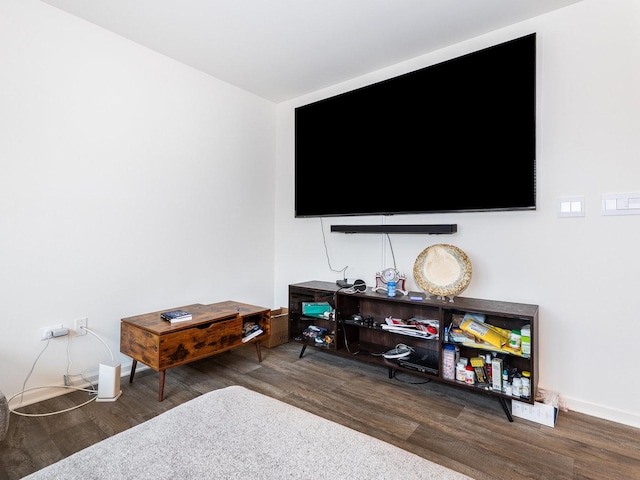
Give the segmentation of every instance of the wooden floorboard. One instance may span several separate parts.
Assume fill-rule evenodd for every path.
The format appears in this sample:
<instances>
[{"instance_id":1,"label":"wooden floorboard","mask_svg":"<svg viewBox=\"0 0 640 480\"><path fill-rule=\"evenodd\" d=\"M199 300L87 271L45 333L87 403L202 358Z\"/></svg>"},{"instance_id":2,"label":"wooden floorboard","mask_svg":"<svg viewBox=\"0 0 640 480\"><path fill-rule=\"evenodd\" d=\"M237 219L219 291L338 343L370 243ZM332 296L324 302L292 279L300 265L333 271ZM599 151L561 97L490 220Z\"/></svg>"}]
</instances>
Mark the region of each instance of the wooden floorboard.
<instances>
[{"instance_id":1,"label":"wooden floorboard","mask_svg":"<svg viewBox=\"0 0 640 480\"><path fill-rule=\"evenodd\" d=\"M0 480L18 479L103 439L132 427L207 392L231 385L241 385L393 444L479 480L509 479L590 480L640 480L640 430L574 412L561 412L556 427L552 428L517 418L509 422L498 400L406 373L390 378L387 369L309 348L300 359L300 345L291 343L270 349L262 348L263 361L258 363L254 346L249 345L191 364L167 371L163 402L158 402L158 374L150 370L138 370L132 384L123 376L121 386L124 394L115 402L92 402L80 408L56 415L25 417L11 414L8 435L0 445ZM87 393L76 391L20 409L28 413L60 411L90 399Z\"/></svg>"}]
</instances>

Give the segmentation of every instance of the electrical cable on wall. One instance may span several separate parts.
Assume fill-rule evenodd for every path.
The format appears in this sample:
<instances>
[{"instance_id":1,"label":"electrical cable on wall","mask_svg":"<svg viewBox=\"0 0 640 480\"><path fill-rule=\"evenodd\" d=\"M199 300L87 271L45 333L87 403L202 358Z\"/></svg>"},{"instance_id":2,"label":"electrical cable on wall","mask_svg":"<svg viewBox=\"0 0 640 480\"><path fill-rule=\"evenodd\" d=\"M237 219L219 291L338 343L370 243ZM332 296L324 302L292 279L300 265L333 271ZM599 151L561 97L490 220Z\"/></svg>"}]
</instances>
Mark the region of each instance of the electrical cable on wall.
<instances>
[{"instance_id":1,"label":"electrical cable on wall","mask_svg":"<svg viewBox=\"0 0 640 480\"><path fill-rule=\"evenodd\" d=\"M71 340L72 336L70 334L68 337L66 352L67 354L67 363L66 374L65 379L68 379L70 377L70 373L69 373L72 362L70 349L71 345Z\"/></svg>"},{"instance_id":2,"label":"electrical cable on wall","mask_svg":"<svg viewBox=\"0 0 640 480\"><path fill-rule=\"evenodd\" d=\"M22 395L25 391L26 383L27 385L28 380L33 372L38 361L44 352L48 347L49 345L50 339L47 339L45 346L43 348L36 358L32 365L32 366L23 383L22 390L22 391L18 393L21 395L20 403L22 403L23 399Z\"/></svg>"},{"instance_id":3,"label":"electrical cable on wall","mask_svg":"<svg viewBox=\"0 0 640 480\"><path fill-rule=\"evenodd\" d=\"M33 364L30 371L24 381L22 390L8 399L9 411L20 416L35 417L49 416L66 412L79 408L99 398L94 396L85 402L63 410L38 414L31 414L18 411L14 409L22 407L23 396L25 392L45 388L59 388L70 389L87 392L94 395L97 393L92 383L88 382L92 388L90 389L76 387L68 385L48 385L26 389L27 382L33 372L38 361L48 346L50 339L48 339L44 347L38 355ZM108 345L99 335L85 327L83 327L86 331L94 336L104 344L110 354L112 362L114 361L114 356L112 351ZM67 371L67 378L69 375L69 367L71 364L71 359L69 349L71 340L69 338L67 346L67 358L68 362ZM19 407L12 408L10 404L13 399L18 396L21 396ZM82 376L83 380L86 377Z\"/></svg>"},{"instance_id":4,"label":"electrical cable on wall","mask_svg":"<svg viewBox=\"0 0 640 480\"><path fill-rule=\"evenodd\" d=\"M345 266L342 270L337 270L332 267L329 255L328 250L325 234L323 222L322 218L320 218L321 229L322 231L322 235L327 261L330 271L338 273L342 273L342 276L345 281L346 279L346 271L348 267L349 266Z\"/></svg>"},{"instance_id":5,"label":"electrical cable on wall","mask_svg":"<svg viewBox=\"0 0 640 480\"><path fill-rule=\"evenodd\" d=\"M72 361L70 348L72 343L72 336L68 336L67 349L66 348L67 354L67 365L65 377L65 386L73 386L71 381L71 377L77 377L77 376L81 377L84 382L91 387L91 389L95 391L96 387L93 382L84 375L84 373L74 374L70 374L70 369L73 362Z\"/></svg>"},{"instance_id":6,"label":"electrical cable on wall","mask_svg":"<svg viewBox=\"0 0 640 480\"><path fill-rule=\"evenodd\" d=\"M393 267L396 271L397 269L396 262L393 247L389 233L385 233L385 234L387 238L388 242L392 257L393 263Z\"/></svg>"},{"instance_id":7,"label":"electrical cable on wall","mask_svg":"<svg viewBox=\"0 0 640 480\"><path fill-rule=\"evenodd\" d=\"M108 350L111 357L112 362L115 361L114 356L112 351L106 342L98 335L87 327L82 327L85 331L96 337L99 341L103 343L103 344L107 349Z\"/></svg>"},{"instance_id":8,"label":"electrical cable on wall","mask_svg":"<svg viewBox=\"0 0 640 480\"><path fill-rule=\"evenodd\" d=\"M7 399L7 402L9 407L9 411L17 415L29 417L40 417L53 415L66 412L83 406L97 399L95 395L86 402L63 410L52 412L36 414L25 413L14 410L22 406L23 397L24 393L29 391L46 388L58 388L71 389L88 392L94 394L97 392L93 389L87 389L63 385L48 385L26 389L27 382L33 372L38 361L48 346L50 339L47 339L47 342L44 347L33 362L32 366L23 383L23 386L21 391ZM20 395L20 405L15 408L11 406L11 401Z\"/></svg>"}]
</instances>

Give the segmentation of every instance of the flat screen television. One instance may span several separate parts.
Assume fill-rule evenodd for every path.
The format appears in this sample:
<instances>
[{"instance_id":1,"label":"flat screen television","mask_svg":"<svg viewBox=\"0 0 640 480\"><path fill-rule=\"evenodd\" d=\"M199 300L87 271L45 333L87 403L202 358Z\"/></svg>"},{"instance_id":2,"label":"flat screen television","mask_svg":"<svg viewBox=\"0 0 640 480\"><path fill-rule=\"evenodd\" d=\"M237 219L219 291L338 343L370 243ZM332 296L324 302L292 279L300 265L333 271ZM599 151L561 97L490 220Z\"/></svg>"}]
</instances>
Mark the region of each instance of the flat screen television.
<instances>
[{"instance_id":1,"label":"flat screen television","mask_svg":"<svg viewBox=\"0 0 640 480\"><path fill-rule=\"evenodd\" d=\"M295 217L309 217L412 214L487 211L536 210L536 33L524 36L380 82L295 108Z\"/></svg>"}]
</instances>

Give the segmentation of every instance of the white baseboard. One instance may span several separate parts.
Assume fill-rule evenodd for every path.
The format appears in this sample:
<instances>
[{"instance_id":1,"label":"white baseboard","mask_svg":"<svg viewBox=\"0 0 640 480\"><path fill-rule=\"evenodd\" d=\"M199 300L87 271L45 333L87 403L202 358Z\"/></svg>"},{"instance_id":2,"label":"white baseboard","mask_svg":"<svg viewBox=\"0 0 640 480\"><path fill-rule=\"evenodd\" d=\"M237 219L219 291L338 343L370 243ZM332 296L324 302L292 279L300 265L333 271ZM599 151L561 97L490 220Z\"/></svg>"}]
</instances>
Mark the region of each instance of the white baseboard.
<instances>
[{"instance_id":1,"label":"white baseboard","mask_svg":"<svg viewBox=\"0 0 640 480\"><path fill-rule=\"evenodd\" d=\"M81 383L74 383L73 387L66 387L62 381L41 386L31 387L26 390L23 394L19 393L13 397L9 405L11 409L14 409L43 401L81 389L91 388L91 384L95 387L97 393L99 375L99 371L97 370L84 375L85 381ZM120 377L129 376L131 368L131 361L126 364L123 364L120 373ZM136 370L136 373L151 368L138 362Z\"/></svg>"},{"instance_id":2,"label":"white baseboard","mask_svg":"<svg viewBox=\"0 0 640 480\"><path fill-rule=\"evenodd\" d=\"M611 408L596 404L583 401L562 395L562 398L568 410L582 413L587 415L622 424L637 428L640 428L640 414ZM560 419L563 412L560 412L559 417Z\"/></svg>"}]
</instances>

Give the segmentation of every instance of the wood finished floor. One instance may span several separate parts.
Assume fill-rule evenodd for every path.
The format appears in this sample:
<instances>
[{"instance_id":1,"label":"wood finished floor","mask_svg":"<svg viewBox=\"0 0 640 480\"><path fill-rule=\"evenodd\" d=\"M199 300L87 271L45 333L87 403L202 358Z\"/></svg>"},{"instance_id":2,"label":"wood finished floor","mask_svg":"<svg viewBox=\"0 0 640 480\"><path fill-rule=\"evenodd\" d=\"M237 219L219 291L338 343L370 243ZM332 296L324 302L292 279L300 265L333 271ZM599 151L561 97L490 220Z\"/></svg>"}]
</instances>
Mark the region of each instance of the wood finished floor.
<instances>
[{"instance_id":1,"label":"wood finished floor","mask_svg":"<svg viewBox=\"0 0 640 480\"><path fill-rule=\"evenodd\" d=\"M121 385L124 394L115 402L92 403L62 414L38 417L27 417L11 414L8 435L0 445L0 480L19 479L94 443L127 429L204 393L231 385L241 385L375 437L477 479L579 479L610 480L640 479L640 430L573 412L561 412L555 429L517 418L512 423L507 420L498 400L435 382L425 383L422 377L399 373L394 379L389 379L386 369L339 357L311 348L299 359L300 346L292 343L270 349L262 348L263 362L258 364L254 347L249 345L188 365L169 370L166 377L164 402L158 402L158 374L150 370L139 370L132 385L125 376ZM47 401L25 407L23 412L42 413L62 410L86 401L89 394L76 391Z\"/></svg>"}]
</instances>

